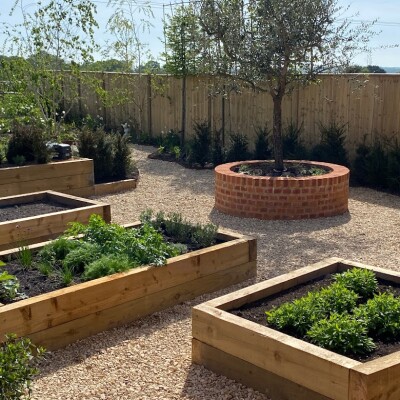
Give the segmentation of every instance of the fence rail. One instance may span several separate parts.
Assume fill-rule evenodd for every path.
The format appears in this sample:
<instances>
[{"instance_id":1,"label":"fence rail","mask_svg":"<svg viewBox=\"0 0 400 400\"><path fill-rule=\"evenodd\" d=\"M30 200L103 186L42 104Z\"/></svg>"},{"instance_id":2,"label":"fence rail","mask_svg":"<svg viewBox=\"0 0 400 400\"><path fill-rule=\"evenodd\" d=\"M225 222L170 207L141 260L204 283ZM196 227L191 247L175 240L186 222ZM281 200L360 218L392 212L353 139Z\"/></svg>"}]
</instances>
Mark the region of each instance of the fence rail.
<instances>
[{"instance_id":1,"label":"fence rail","mask_svg":"<svg viewBox=\"0 0 400 400\"><path fill-rule=\"evenodd\" d=\"M400 74L348 74L344 75L322 75L318 83L305 87L298 87L283 100L283 121L285 125L291 121L303 127L303 142L309 146L319 142L319 123L327 124L333 121L346 126L347 136L346 145L350 155L354 155L355 149L366 135L369 142L377 136L394 137L400 139ZM108 127L117 129L127 122L132 125L134 121L141 130L154 135L173 129L177 131L181 130L182 102L182 79L166 76L153 76L134 74L101 73L92 75L102 81L102 88L111 97L109 106L104 107L98 94L84 85L80 85L81 99L74 111L102 117ZM233 90L223 96L215 93L215 82L209 77L187 77L186 110L186 127L187 137L193 135L193 122L207 121L213 129L222 129L226 139L229 132L241 132L247 134L251 141L254 137L256 127L272 126L273 105L269 94L260 92L244 87L238 92Z\"/></svg>"}]
</instances>

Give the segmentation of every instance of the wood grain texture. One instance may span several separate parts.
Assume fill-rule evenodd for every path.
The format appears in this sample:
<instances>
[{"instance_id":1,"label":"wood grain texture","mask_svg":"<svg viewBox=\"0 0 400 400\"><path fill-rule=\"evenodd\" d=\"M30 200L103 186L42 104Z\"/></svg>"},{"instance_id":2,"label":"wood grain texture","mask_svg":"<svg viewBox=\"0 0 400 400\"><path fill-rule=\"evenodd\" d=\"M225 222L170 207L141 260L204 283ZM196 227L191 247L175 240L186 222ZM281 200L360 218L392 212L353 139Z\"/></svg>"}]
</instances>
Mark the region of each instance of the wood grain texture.
<instances>
[{"instance_id":1,"label":"wood grain texture","mask_svg":"<svg viewBox=\"0 0 400 400\"><path fill-rule=\"evenodd\" d=\"M193 363L207 366L207 368L218 374L223 375L265 394L273 400L331 400L331 399L292 382L255 365L249 362L244 361L230 354L208 345L193 338L192 343L192 359Z\"/></svg>"},{"instance_id":2,"label":"wood grain texture","mask_svg":"<svg viewBox=\"0 0 400 400\"><path fill-rule=\"evenodd\" d=\"M128 322L140 317L205 293L217 290L256 276L256 261L250 259L250 247L249 240L235 233L229 241L169 259L164 267L145 266L123 273L113 275L80 284L4 306L0 311L0 338L10 331L22 336L28 336L38 340L49 348L55 348L80 338L122 323ZM12 253L5 251L0 256L13 257ZM129 226L138 226L137 222ZM38 250L38 245L32 245Z\"/></svg>"},{"instance_id":3,"label":"wood grain texture","mask_svg":"<svg viewBox=\"0 0 400 400\"><path fill-rule=\"evenodd\" d=\"M271 395L272 398L297 400L314 399L314 392L320 394L322 399L345 400L400 400L400 352L362 363L323 349L256 323L249 321L227 312L232 309L280 292L286 289L332 272L341 272L354 267L372 269L379 277L398 284L400 277L400 273L338 258L332 258L286 274L245 288L194 307L192 314L193 350L193 361ZM299 385L312 391L304 395L289 391L293 385ZM287 394L284 389L279 393L279 386L284 385L285 380L290 381ZM259 383L264 373L266 382Z\"/></svg>"},{"instance_id":4,"label":"wood grain texture","mask_svg":"<svg viewBox=\"0 0 400 400\"><path fill-rule=\"evenodd\" d=\"M103 217L106 222L110 222L111 218L111 212L110 205L96 201L82 198L52 191L43 191L34 193L19 195L15 196L16 200L16 204L28 204L33 201L54 201L59 203L68 207L76 207L71 209L8 221L0 222L0 251L11 248L44 241L55 237L64 232L70 222L79 222L86 223L92 214L97 214ZM14 196L8 196L10 197L0 198L0 207L6 205L11 205Z\"/></svg>"}]
</instances>

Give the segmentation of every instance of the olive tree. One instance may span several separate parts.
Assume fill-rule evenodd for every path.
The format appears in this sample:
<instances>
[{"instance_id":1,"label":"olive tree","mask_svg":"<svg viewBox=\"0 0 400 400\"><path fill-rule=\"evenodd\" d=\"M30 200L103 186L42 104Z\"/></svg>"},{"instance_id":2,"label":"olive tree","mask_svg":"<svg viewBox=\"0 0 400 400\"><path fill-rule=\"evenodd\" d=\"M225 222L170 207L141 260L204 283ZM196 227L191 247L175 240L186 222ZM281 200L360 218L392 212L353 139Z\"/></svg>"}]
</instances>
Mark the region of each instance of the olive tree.
<instances>
[{"instance_id":1,"label":"olive tree","mask_svg":"<svg viewBox=\"0 0 400 400\"><path fill-rule=\"evenodd\" d=\"M347 65L357 52L364 51L371 36L371 24L363 24L353 27L349 21L343 17L344 9L338 6L338 0L197 0L193 2L201 27L214 42L221 46L221 52L214 54L216 64L221 56L230 61L229 68L224 71L225 75L248 83L257 90L269 92L273 101L273 139L275 163L276 170L283 170L282 127L282 103L284 96L300 83L306 84L317 80L320 73L327 72L338 72L343 67Z\"/></svg>"}]
</instances>

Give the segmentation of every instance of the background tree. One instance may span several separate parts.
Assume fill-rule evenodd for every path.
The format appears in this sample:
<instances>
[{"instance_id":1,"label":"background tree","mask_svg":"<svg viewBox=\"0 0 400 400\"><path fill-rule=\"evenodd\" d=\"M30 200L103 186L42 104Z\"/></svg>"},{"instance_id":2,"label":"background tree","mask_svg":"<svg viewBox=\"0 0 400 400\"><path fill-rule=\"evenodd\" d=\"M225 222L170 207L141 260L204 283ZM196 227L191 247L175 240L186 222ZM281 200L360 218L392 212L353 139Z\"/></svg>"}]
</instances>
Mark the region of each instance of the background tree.
<instances>
[{"instance_id":1,"label":"background tree","mask_svg":"<svg viewBox=\"0 0 400 400\"><path fill-rule=\"evenodd\" d=\"M164 54L165 60L164 68L166 72L174 75L182 79L182 88L181 92L182 104L181 132L181 145L183 145L185 140L186 114L186 95L187 77L190 75L195 75L201 72L201 67L202 63L201 58L202 38L203 34L196 18L193 7L189 6L181 6L177 8L173 15L170 15L164 23L165 44L166 50Z\"/></svg>"},{"instance_id":2,"label":"background tree","mask_svg":"<svg viewBox=\"0 0 400 400\"><path fill-rule=\"evenodd\" d=\"M106 57L113 56L120 61L123 68L119 70L126 73L112 78L120 82L112 90L103 93L107 106L122 104L128 104L133 102L138 111L138 115L132 117L128 114L126 122L132 130L136 130L138 134L143 131L142 127L143 121L143 114L147 99L141 95L142 100L137 100L138 98L133 92L138 91L142 91L147 78L142 76L142 71L141 66L145 57L150 59L150 55L146 44L141 41L141 33L149 30L151 26L150 20L153 16L152 10L148 3L132 0L109 0L108 5L113 11L107 23L107 29L112 38L107 43L104 50ZM130 75L138 68L138 76Z\"/></svg>"},{"instance_id":3,"label":"background tree","mask_svg":"<svg viewBox=\"0 0 400 400\"><path fill-rule=\"evenodd\" d=\"M364 67L356 64L352 65L348 65L344 70L345 73L386 73L386 71L382 68L376 65L368 65Z\"/></svg>"},{"instance_id":4,"label":"background tree","mask_svg":"<svg viewBox=\"0 0 400 400\"><path fill-rule=\"evenodd\" d=\"M308 83L316 81L320 73L337 71L342 67L347 66L357 51L365 51L366 45L373 33L370 29L371 24L362 24L352 29L348 20L341 19L342 8L338 7L336 0L201 0L193 3L202 28L213 40L216 44L222 46L224 56L230 61L224 75L249 83L257 90L269 92L273 101L273 136L274 154L276 169L283 170L282 131L282 99L299 83ZM215 62L220 63L218 57Z\"/></svg>"},{"instance_id":5,"label":"background tree","mask_svg":"<svg viewBox=\"0 0 400 400\"><path fill-rule=\"evenodd\" d=\"M6 30L7 36L6 45L7 53L16 57L6 60L8 75L8 80L20 86L19 91L29 96L34 96L35 101L50 129L53 133L57 133L61 122L79 99L78 92L79 81L82 77L80 64L91 62L97 47L94 40L94 30L97 26L95 15L96 9L92 2L83 0L52 0L44 3L38 2L33 13L28 12L23 0L16 0L12 12L21 11L24 23Z\"/></svg>"}]
</instances>

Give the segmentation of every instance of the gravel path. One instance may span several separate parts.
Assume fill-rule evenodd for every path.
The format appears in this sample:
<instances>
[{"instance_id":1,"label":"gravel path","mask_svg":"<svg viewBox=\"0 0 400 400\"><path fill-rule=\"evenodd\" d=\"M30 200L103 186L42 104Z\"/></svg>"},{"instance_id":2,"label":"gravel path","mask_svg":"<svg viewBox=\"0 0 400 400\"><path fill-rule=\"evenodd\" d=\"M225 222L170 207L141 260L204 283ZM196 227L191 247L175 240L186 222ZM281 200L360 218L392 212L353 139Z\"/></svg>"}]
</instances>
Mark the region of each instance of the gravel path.
<instances>
[{"instance_id":1,"label":"gravel path","mask_svg":"<svg viewBox=\"0 0 400 400\"><path fill-rule=\"evenodd\" d=\"M399 239L400 217L400 197L361 188L352 188L350 192L349 214L331 218L303 221L262 221L225 216L213 209L213 171L186 170L178 164L146 159L153 147L136 146L133 153L140 171L140 181L137 190L121 194L98 197L112 205L113 222L130 222L137 219L142 211L149 207L155 210L178 211L192 221L211 222L258 238L258 271L257 282L332 256L336 256L377 266L400 270L400 250ZM194 400L253 399L267 399L263 395L191 363L191 308L195 305L252 283L247 282L209 295L205 295L142 319L124 327L105 332L73 344L66 348L49 354L33 387L33 400L69 399L92 400L190 399Z\"/></svg>"}]
</instances>

